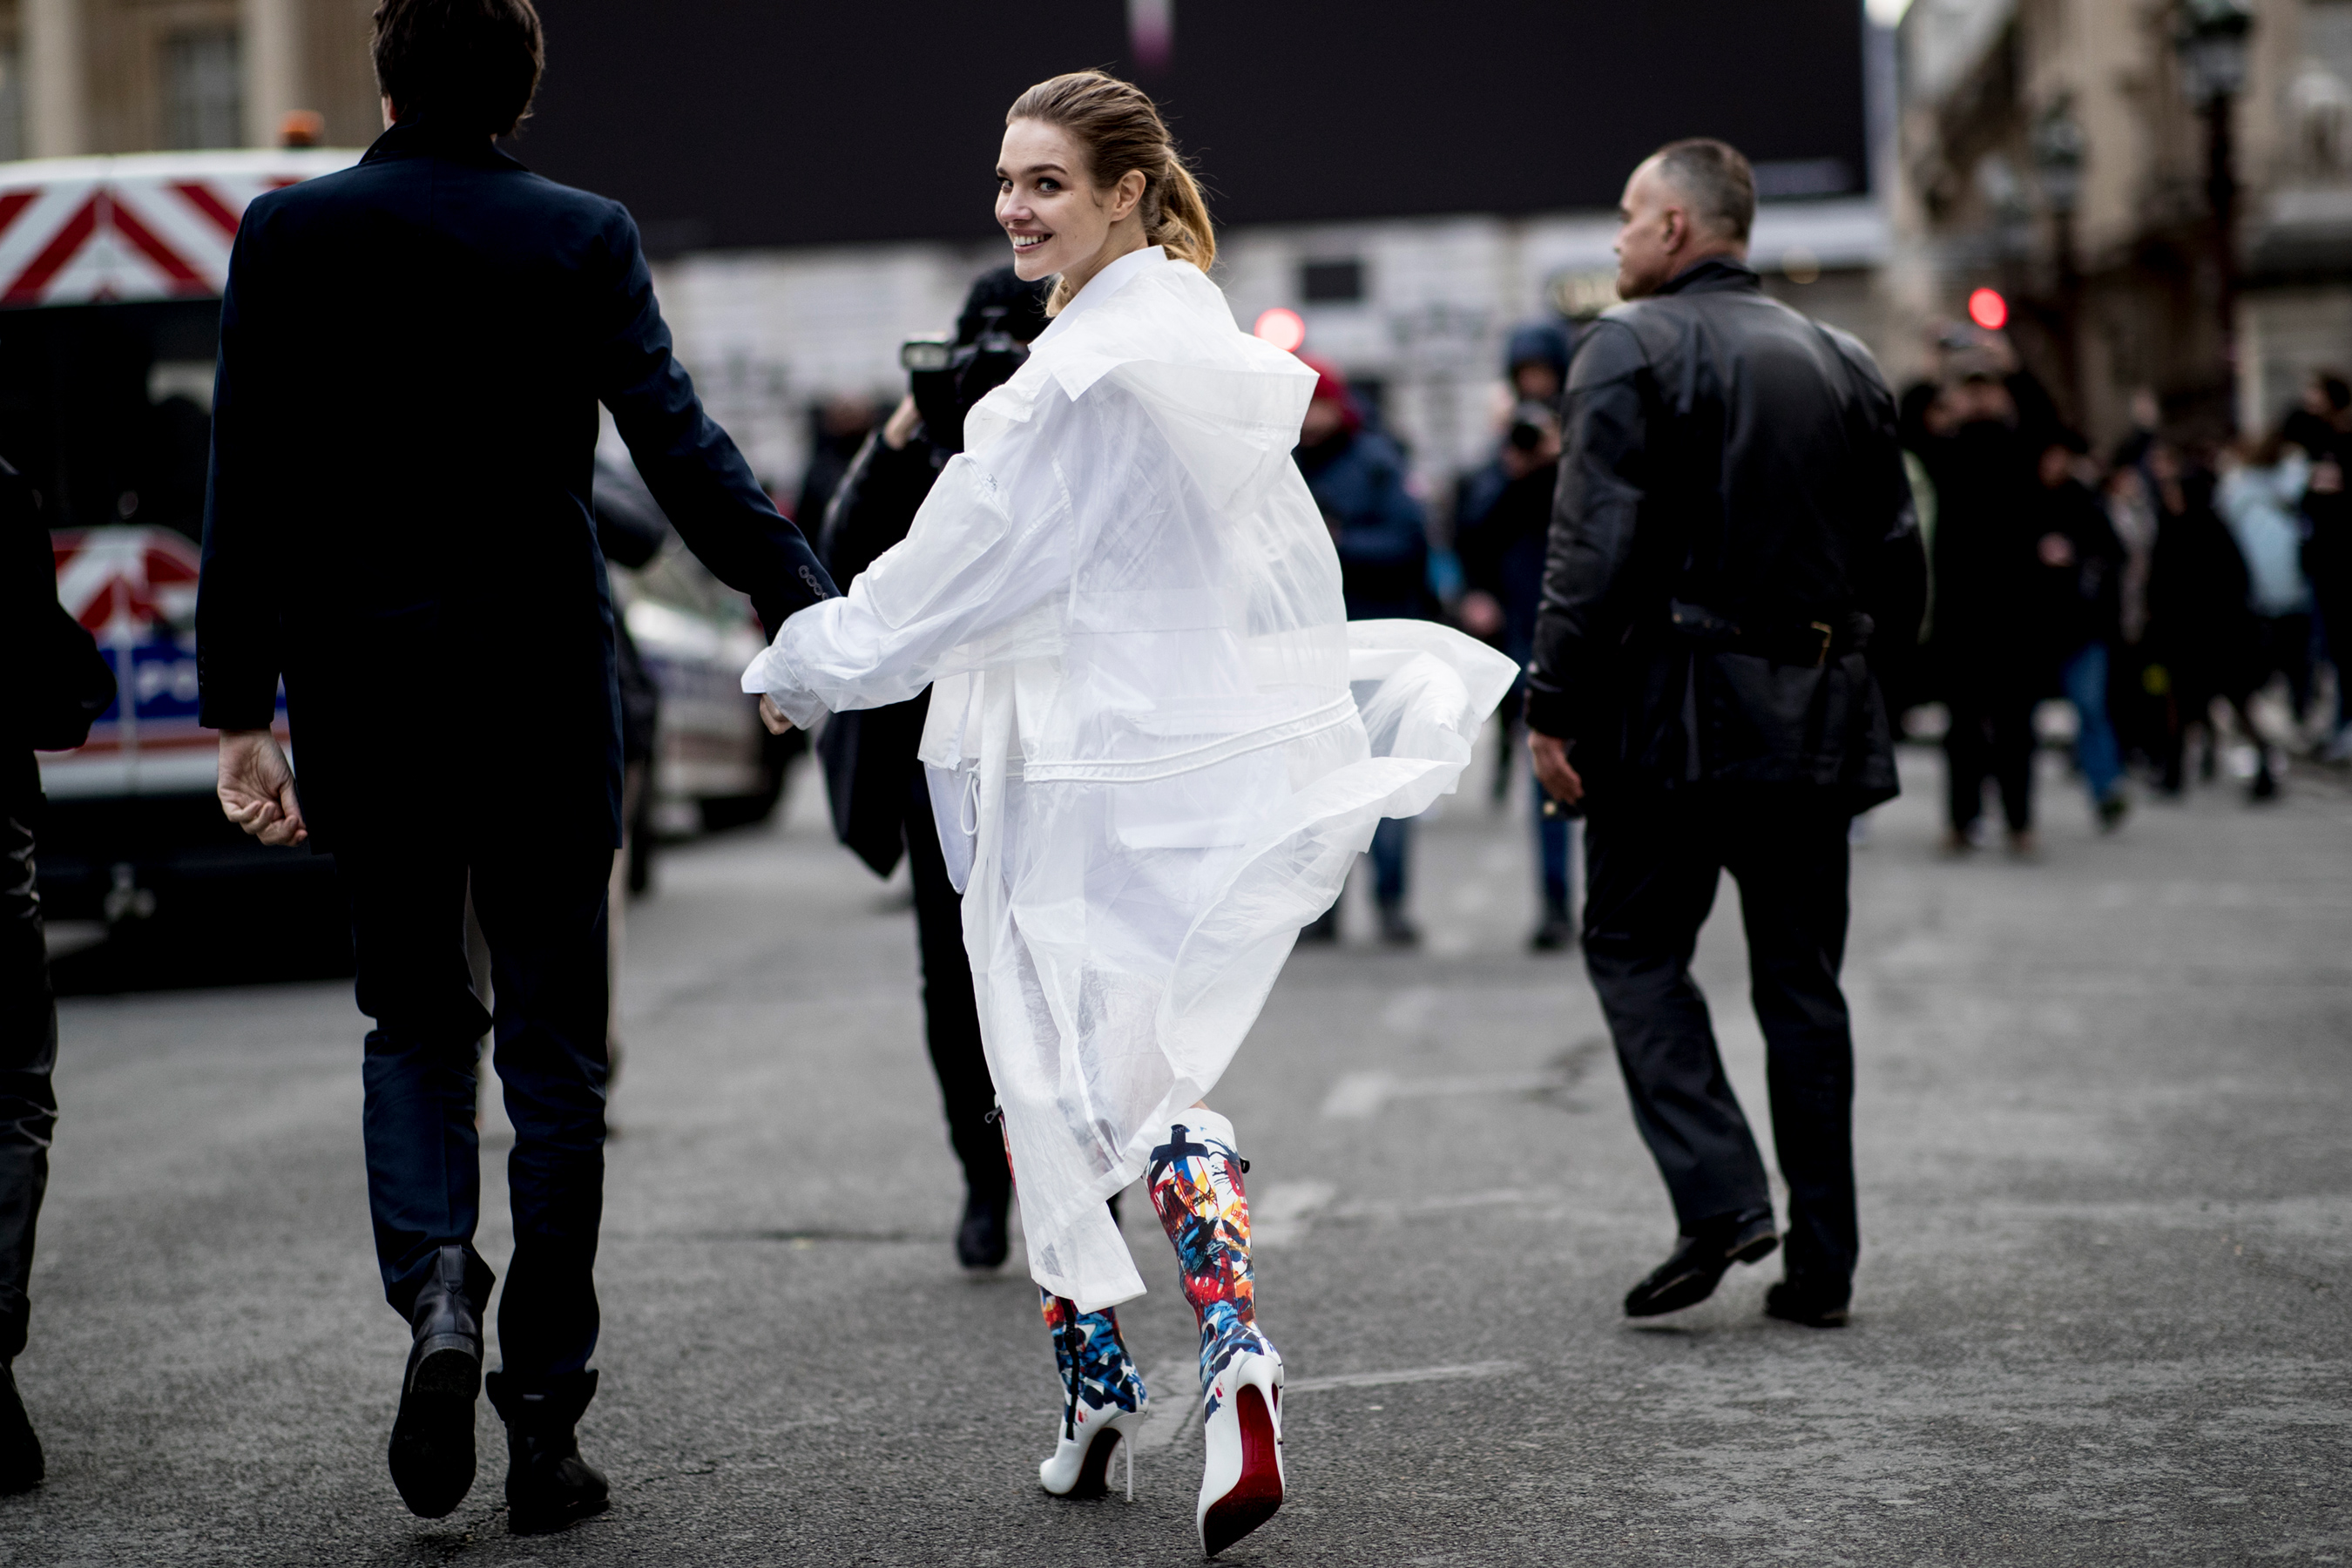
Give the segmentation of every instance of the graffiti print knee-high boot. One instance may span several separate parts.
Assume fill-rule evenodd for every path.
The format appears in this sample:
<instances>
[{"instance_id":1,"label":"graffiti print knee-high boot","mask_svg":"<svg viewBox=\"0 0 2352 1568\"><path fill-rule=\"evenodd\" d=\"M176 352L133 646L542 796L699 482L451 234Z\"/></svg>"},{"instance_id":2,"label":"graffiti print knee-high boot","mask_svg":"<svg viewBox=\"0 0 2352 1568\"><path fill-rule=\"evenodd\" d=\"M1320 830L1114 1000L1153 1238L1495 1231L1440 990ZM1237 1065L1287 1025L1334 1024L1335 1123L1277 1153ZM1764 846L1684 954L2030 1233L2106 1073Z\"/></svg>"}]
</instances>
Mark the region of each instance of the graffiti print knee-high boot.
<instances>
[{"instance_id":1,"label":"graffiti print knee-high boot","mask_svg":"<svg viewBox=\"0 0 2352 1568\"><path fill-rule=\"evenodd\" d=\"M1186 1294L1199 1317L1205 1468L1195 1516L1203 1551L1213 1556L1262 1524L1281 1506L1284 1488L1280 1400L1283 1374L1281 1358L1255 1326L1247 1204L1232 1124L1219 1114L1196 1106L1171 1128L1169 1142L1153 1151L1146 1177L1151 1199L1176 1249Z\"/></svg>"},{"instance_id":2,"label":"graffiti print knee-high boot","mask_svg":"<svg viewBox=\"0 0 2352 1568\"><path fill-rule=\"evenodd\" d=\"M1072 1300L1041 1290L1044 1317L1053 1335L1066 1400L1054 1454L1040 1465L1041 1485L1057 1496L1091 1497L1105 1493L1109 1463L1116 1450L1125 1450L1127 1497L1133 1497L1135 1438L1148 1415L1148 1394L1121 1339L1114 1311L1079 1313Z\"/></svg>"}]
</instances>

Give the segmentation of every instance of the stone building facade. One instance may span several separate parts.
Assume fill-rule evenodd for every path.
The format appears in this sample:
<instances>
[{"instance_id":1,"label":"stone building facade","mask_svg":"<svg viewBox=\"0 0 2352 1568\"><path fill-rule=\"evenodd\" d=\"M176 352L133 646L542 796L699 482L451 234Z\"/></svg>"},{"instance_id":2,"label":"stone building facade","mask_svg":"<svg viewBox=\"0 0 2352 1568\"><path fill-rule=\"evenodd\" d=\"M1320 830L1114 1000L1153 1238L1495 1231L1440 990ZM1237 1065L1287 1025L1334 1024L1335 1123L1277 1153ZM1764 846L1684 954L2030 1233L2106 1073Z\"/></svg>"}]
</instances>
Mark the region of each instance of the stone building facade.
<instances>
[{"instance_id":1,"label":"stone building facade","mask_svg":"<svg viewBox=\"0 0 2352 1568\"><path fill-rule=\"evenodd\" d=\"M2230 100L2228 163L2235 197L2226 237L2216 224L2209 118L2194 98L2179 43L2188 10L2179 0L1915 0L1900 22L1900 114L1893 211L1894 249L1885 281L1892 307L1909 328L1888 349L1901 373L1923 369L1937 323L1958 321L1970 290L1990 286L2005 295L2020 351L2095 441L2113 440L2129 427L2134 393L2153 390L2168 423L2210 437L2273 426L2312 369L2352 367L2352 0L2251 0L2242 89Z\"/></svg>"},{"instance_id":2,"label":"stone building facade","mask_svg":"<svg viewBox=\"0 0 2352 1568\"><path fill-rule=\"evenodd\" d=\"M372 0L0 0L0 160L167 150L272 146L279 142L289 114L305 110L320 117L315 138L325 145L364 146L381 127L368 47Z\"/></svg>"}]
</instances>

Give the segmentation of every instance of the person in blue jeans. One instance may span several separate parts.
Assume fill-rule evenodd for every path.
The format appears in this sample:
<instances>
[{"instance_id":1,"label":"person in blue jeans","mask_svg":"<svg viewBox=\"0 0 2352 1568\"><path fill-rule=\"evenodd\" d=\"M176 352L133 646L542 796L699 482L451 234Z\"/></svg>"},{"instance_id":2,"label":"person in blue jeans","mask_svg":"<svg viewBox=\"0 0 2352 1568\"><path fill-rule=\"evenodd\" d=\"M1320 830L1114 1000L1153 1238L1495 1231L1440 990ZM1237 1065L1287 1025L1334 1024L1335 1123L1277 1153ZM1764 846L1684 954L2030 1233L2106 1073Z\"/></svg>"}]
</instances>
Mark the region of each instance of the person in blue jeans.
<instances>
[{"instance_id":1,"label":"person in blue jeans","mask_svg":"<svg viewBox=\"0 0 2352 1568\"><path fill-rule=\"evenodd\" d=\"M1409 489L1404 454L1387 437L1367 428L1355 398L1337 369L1311 357L1304 361L1319 377L1305 417L1296 459L1332 533L1342 567L1345 606L1349 619L1427 618L1433 603L1428 582L1429 547L1424 509ZM1390 817L1380 822L1370 846L1381 941L1395 946L1417 945L1420 934L1405 912L1412 820ZM1310 940L1332 941L1338 935L1336 905L1305 932Z\"/></svg>"},{"instance_id":2,"label":"person in blue jeans","mask_svg":"<svg viewBox=\"0 0 2352 1568\"><path fill-rule=\"evenodd\" d=\"M2128 813L2120 751L2107 700L2111 649L2121 638L2121 584L2126 552L2098 497L2075 472L2083 444L2067 432L2044 444L2037 461L2038 489L2032 500L2040 531L2037 541L2039 618L2055 652L2062 689L2077 714L2076 762L2101 827L2111 832Z\"/></svg>"},{"instance_id":3,"label":"person in blue jeans","mask_svg":"<svg viewBox=\"0 0 2352 1568\"><path fill-rule=\"evenodd\" d=\"M1496 462L1506 482L1476 515L1457 514L1455 542L1469 590L1459 606L1464 627L1493 643L1522 668L1521 684L1505 700L1506 731L1516 729L1527 664L1532 657L1546 545L1560 453L1558 416L1552 402L1529 399L1517 405ZM1571 845L1570 818L1557 811L1545 815L1547 796L1539 786L1532 790L1543 914L1528 945L1537 952L1563 951L1576 940L1570 908Z\"/></svg>"}]
</instances>

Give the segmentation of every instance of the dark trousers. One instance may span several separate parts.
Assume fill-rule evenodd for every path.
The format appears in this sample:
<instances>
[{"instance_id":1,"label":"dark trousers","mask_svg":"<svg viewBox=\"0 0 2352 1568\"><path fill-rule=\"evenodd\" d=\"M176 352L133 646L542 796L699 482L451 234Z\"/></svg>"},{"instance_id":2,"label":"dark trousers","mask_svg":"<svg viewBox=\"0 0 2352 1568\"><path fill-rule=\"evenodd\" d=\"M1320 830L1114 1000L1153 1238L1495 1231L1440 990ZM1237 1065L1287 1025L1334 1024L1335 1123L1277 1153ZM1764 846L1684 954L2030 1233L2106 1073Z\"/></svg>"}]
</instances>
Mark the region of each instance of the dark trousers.
<instances>
[{"instance_id":1,"label":"dark trousers","mask_svg":"<svg viewBox=\"0 0 2352 1568\"><path fill-rule=\"evenodd\" d=\"M2007 826L2013 832L2027 832L2032 826L2032 767L2035 745L2033 713L2038 701L2034 683L2025 679L1954 681L1947 700L1950 719L1946 736L1948 823L1956 835L1965 836L1981 816L1984 784L1989 777L1997 782Z\"/></svg>"},{"instance_id":2,"label":"dark trousers","mask_svg":"<svg viewBox=\"0 0 2352 1568\"><path fill-rule=\"evenodd\" d=\"M1009 1191L1011 1179L1002 1138L991 1120L995 1096L984 1053L961 916L961 898L949 879L921 763L911 768L905 818L905 839L914 894L929 1051L939 1084L950 1142L963 1169L968 1188L974 1195L999 1200Z\"/></svg>"},{"instance_id":3,"label":"dark trousers","mask_svg":"<svg viewBox=\"0 0 2352 1568\"><path fill-rule=\"evenodd\" d=\"M480 1187L477 1110L479 1040L488 1028L516 1142L508 1163L515 1245L497 1321L508 1380L523 1390L586 1368L600 1327L593 1276L602 1205L608 1018L606 895L613 851L601 848L528 855L338 844L337 861L352 910L359 1005L378 1026L365 1038L363 1126L375 1246L389 1303L407 1320L436 1248L462 1244L485 1298L492 1277L473 1248ZM490 954L495 1016L485 1012L471 986L463 923L470 878L472 901Z\"/></svg>"},{"instance_id":4,"label":"dark trousers","mask_svg":"<svg viewBox=\"0 0 2352 1568\"><path fill-rule=\"evenodd\" d=\"M27 802L0 810L0 1366L13 1360L25 1347L29 1312L27 1291L38 1217L48 1174L48 1152L57 1109L51 1082L57 1047L56 1012L47 971L44 930L35 876L33 806Z\"/></svg>"},{"instance_id":5,"label":"dark trousers","mask_svg":"<svg viewBox=\"0 0 2352 1568\"><path fill-rule=\"evenodd\" d=\"M1852 1152L1853 1049L1847 1008L1838 983L1848 920L1848 809L1811 791L1700 789L1591 809L1586 829L1588 883L1583 933L1587 965L1612 1030L1639 1130L1658 1163L1685 1234L1712 1220L1769 1208L1769 1190L1759 1152L1726 1078L1705 1000L1689 972L1693 952L1725 869L1738 881L1748 948L1752 999L1766 1041L1772 1124L1781 1171L1790 1189L1789 1270L1837 1281L1850 1278L1859 1248Z\"/></svg>"}]
</instances>

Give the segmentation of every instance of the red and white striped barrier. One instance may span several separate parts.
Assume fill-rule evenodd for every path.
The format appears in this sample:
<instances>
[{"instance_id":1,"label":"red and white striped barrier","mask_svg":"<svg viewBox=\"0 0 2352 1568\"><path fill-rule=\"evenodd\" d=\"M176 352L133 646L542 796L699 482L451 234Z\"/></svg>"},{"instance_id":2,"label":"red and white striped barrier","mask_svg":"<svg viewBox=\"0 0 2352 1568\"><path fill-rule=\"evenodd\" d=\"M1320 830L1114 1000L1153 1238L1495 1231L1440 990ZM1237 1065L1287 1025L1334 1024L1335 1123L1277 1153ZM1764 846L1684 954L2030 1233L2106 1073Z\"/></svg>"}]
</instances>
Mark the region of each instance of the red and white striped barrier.
<instances>
[{"instance_id":1,"label":"red and white striped barrier","mask_svg":"<svg viewBox=\"0 0 2352 1568\"><path fill-rule=\"evenodd\" d=\"M266 191L351 165L361 156L355 150L327 149L142 154L0 163L0 309L218 296L224 288L232 242L247 203Z\"/></svg>"}]
</instances>

